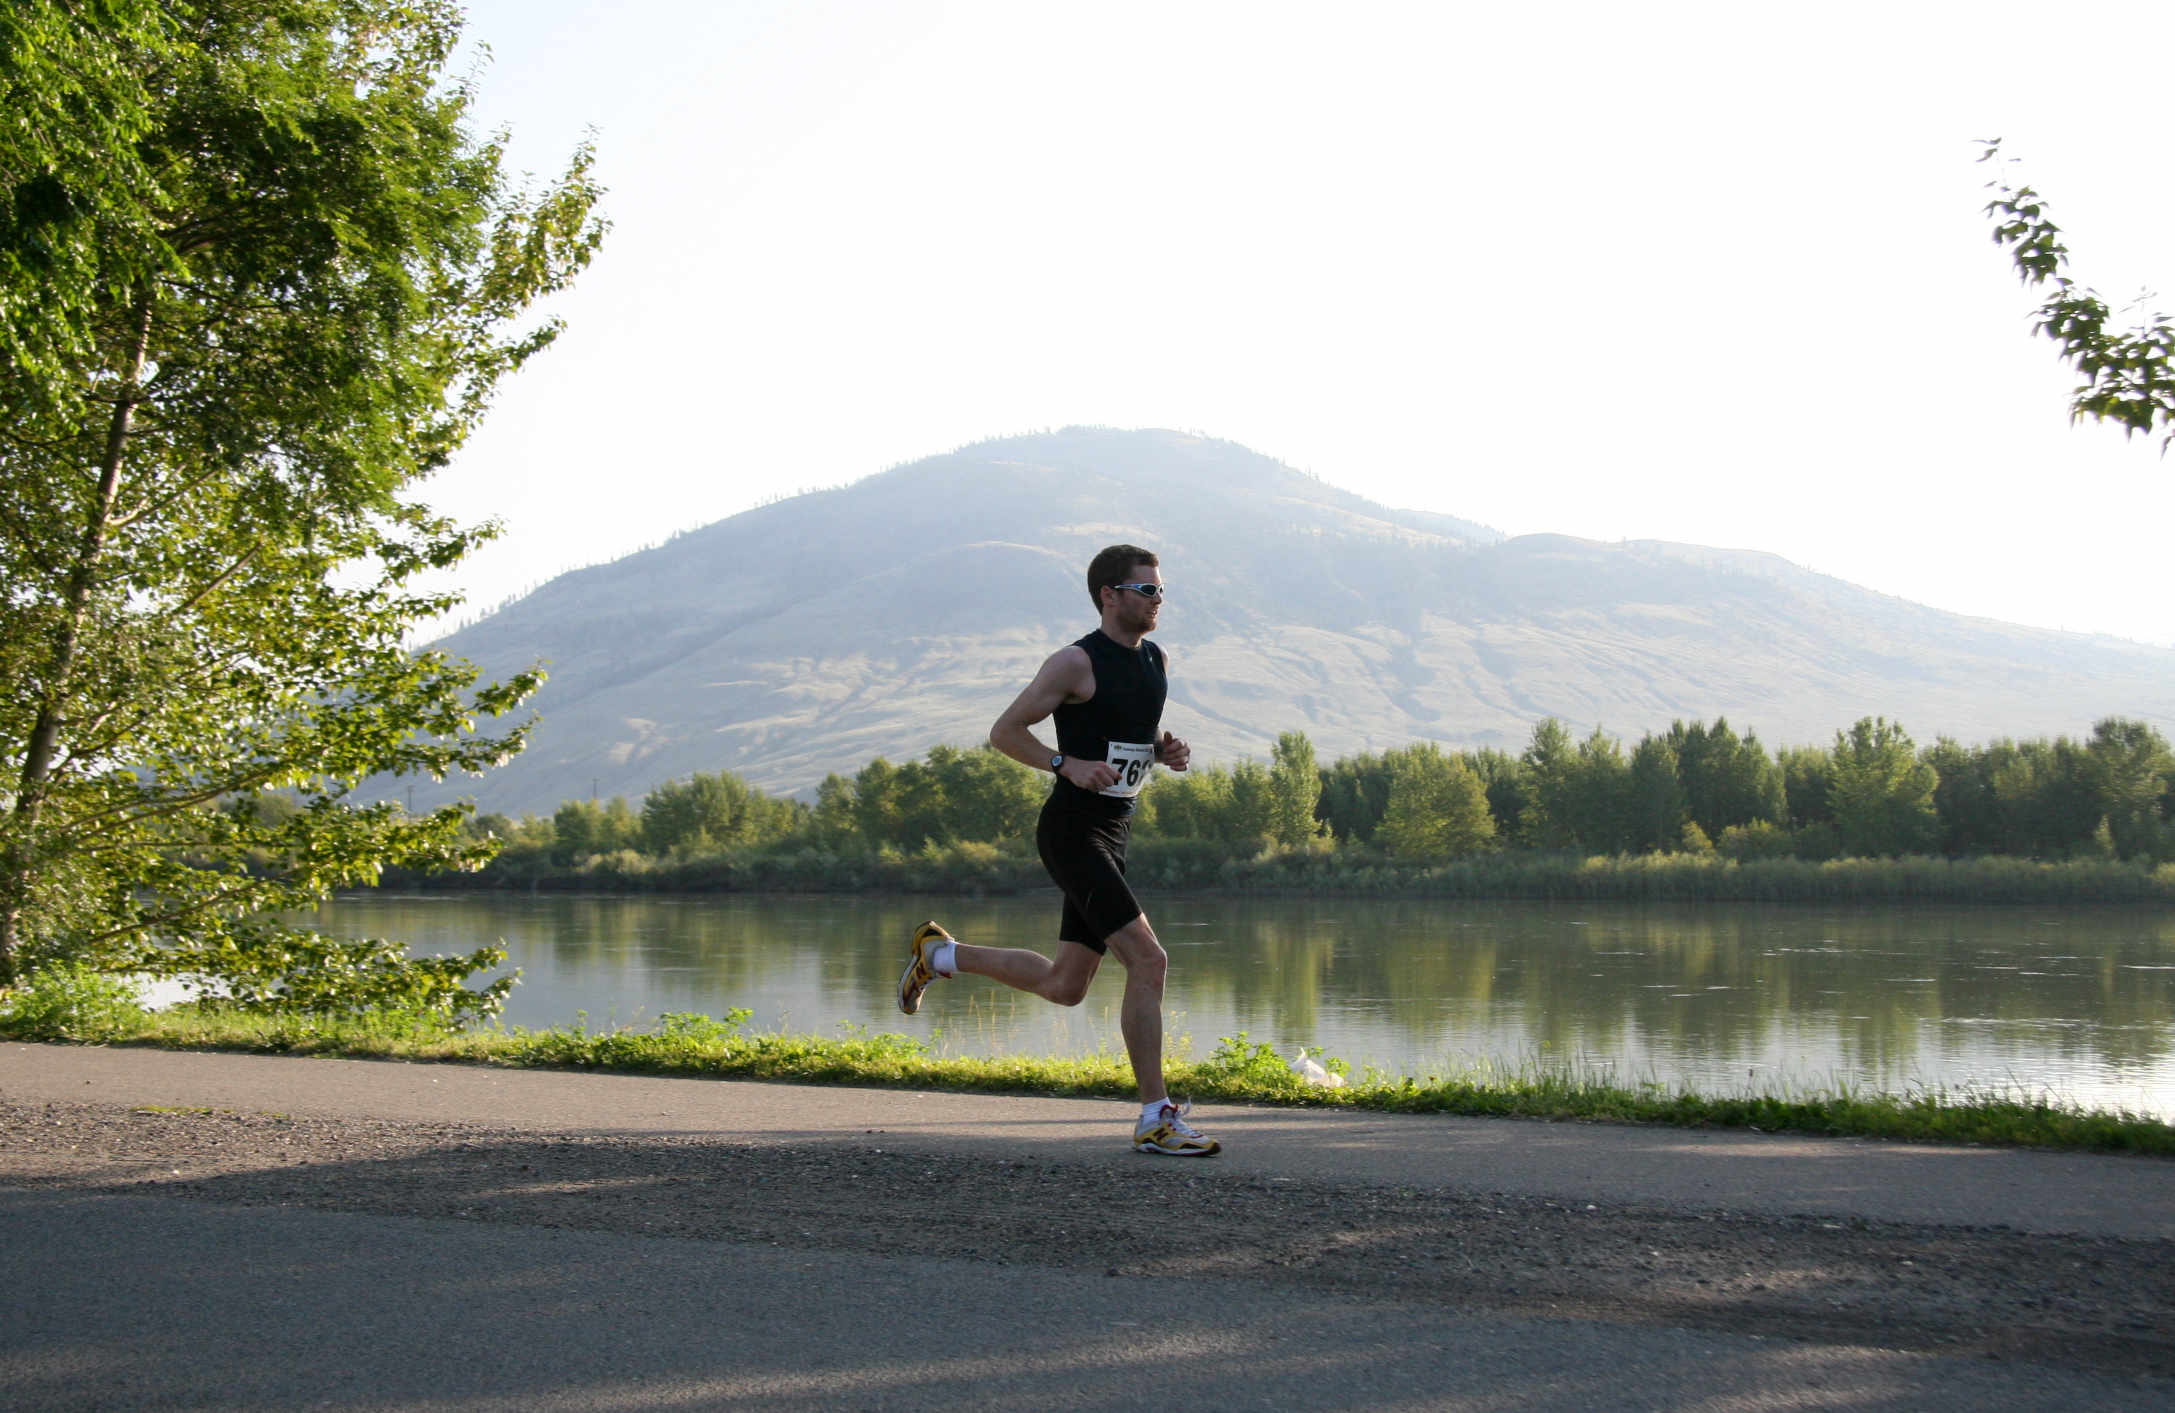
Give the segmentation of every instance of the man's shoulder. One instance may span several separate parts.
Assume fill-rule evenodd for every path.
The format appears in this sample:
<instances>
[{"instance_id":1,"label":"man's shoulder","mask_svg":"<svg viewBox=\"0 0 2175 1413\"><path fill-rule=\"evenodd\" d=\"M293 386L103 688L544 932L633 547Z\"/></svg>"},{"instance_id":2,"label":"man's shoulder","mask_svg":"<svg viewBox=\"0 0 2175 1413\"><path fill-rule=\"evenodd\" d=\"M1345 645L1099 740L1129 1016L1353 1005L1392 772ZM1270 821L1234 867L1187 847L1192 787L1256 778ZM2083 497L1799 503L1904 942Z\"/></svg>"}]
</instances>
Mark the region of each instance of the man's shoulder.
<instances>
[{"instance_id":1,"label":"man's shoulder","mask_svg":"<svg viewBox=\"0 0 2175 1413\"><path fill-rule=\"evenodd\" d=\"M1042 667L1045 672L1079 673L1092 671L1092 659L1081 642L1073 642L1060 647L1050 654Z\"/></svg>"}]
</instances>

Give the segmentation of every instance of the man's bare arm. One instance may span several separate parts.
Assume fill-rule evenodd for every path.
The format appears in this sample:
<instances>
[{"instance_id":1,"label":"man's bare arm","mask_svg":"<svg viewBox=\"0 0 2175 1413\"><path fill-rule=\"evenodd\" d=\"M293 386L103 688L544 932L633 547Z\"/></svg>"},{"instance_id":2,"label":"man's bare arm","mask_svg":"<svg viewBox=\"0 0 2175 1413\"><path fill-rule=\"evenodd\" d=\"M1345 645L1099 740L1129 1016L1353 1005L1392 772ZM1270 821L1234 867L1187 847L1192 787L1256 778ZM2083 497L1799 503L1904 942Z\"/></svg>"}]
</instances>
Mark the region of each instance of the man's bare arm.
<instances>
[{"instance_id":1,"label":"man's bare arm","mask_svg":"<svg viewBox=\"0 0 2175 1413\"><path fill-rule=\"evenodd\" d=\"M1031 728L1050 717L1063 702L1087 700L1093 694L1093 670L1084 649L1072 644L1050 655L1035 677L991 727L990 744L1010 758L1038 769L1048 769L1055 750L1037 737ZM1116 782L1117 774L1107 762L1067 759L1060 773L1071 783L1083 789L1098 790Z\"/></svg>"}]
</instances>

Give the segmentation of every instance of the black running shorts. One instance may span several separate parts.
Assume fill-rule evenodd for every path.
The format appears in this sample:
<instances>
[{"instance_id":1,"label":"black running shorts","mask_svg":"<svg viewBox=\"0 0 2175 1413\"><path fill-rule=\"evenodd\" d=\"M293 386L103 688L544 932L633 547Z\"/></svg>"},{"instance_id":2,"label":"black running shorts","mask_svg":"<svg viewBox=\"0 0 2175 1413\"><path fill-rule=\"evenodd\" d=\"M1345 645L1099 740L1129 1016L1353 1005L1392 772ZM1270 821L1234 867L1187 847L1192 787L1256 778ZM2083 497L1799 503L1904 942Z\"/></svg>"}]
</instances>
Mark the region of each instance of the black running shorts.
<instances>
[{"instance_id":1,"label":"black running shorts","mask_svg":"<svg viewBox=\"0 0 2175 1413\"><path fill-rule=\"evenodd\" d=\"M1064 895L1059 940L1080 943L1101 954L1107 951L1107 938L1143 914L1143 909L1124 880L1125 856L1131 821L1130 809L1109 809L1098 796L1077 803L1054 793L1039 817L1036 840L1042 863Z\"/></svg>"}]
</instances>

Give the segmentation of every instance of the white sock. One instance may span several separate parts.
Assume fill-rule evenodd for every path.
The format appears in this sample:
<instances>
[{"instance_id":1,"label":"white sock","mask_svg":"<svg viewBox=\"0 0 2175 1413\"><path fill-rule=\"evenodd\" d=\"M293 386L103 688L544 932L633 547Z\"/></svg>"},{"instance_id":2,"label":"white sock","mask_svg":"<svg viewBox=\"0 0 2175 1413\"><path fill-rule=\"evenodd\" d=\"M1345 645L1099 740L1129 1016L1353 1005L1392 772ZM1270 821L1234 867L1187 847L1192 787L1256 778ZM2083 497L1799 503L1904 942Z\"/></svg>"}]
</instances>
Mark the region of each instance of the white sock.
<instances>
[{"instance_id":1,"label":"white sock","mask_svg":"<svg viewBox=\"0 0 2175 1413\"><path fill-rule=\"evenodd\" d=\"M956 974L956 942L947 941L938 945L930 954L931 965L940 977L950 978Z\"/></svg>"},{"instance_id":2,"label":"white sock","mask_svg":"<svg viewBox=\"0 0 2175 1413\"><path fill-rule=\"evenodd\" d=\"M1141 1121L1144 1125L1160 1122L1162 1110L1170 1103L1167 1098L1142 1103Z\"/></svg>"}]
</instances>

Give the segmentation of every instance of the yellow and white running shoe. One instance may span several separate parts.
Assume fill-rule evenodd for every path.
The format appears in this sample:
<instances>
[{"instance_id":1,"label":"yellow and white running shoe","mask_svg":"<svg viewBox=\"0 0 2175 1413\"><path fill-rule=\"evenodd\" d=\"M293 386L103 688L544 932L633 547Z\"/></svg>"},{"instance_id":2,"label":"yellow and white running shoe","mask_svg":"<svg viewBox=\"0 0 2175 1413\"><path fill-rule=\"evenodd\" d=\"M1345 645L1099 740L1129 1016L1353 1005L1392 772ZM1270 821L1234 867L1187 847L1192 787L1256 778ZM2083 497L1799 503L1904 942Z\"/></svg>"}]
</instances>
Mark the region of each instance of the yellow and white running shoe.
<instances>
[{"instance_id":1,"label":"yellow and white running shoe","mask_svg":"<svg viewBox=\"0 0 2175 1413\"><path fill-rule=\"evenodd\" d=\"M910 944L910 958L899 982L898 1003L903 1013L913 1016L918 1010L922 996L928 984L939 976L931 961L931 955L937 946L952 939L950 934L933 921L923 924L914 934Z\"/></svg>"},{"instance_id":2,"label":"yellow and white running shoe","mask_svg":"<svg viewBox=\"0 0 2175 1413\"><path fill-rule=\"evenodd\" d=\"M1220 1143L1197 1130L1184 1118L1190 1107L1165 1102L1154 1122L1143 1120L1134 1133L1133 1146L1136 1151L1172 1156L1195 1157L1214 1156L1220 1152Z\"/></svg>"}]
</instances>

